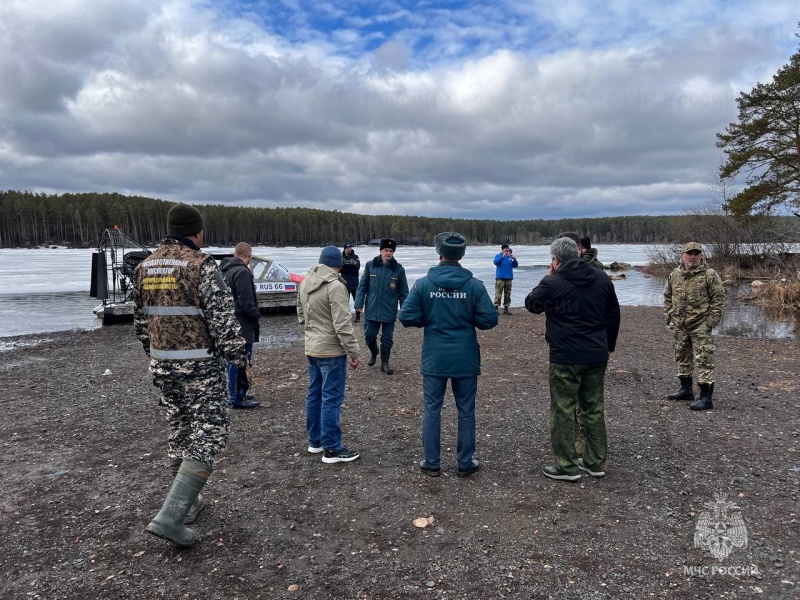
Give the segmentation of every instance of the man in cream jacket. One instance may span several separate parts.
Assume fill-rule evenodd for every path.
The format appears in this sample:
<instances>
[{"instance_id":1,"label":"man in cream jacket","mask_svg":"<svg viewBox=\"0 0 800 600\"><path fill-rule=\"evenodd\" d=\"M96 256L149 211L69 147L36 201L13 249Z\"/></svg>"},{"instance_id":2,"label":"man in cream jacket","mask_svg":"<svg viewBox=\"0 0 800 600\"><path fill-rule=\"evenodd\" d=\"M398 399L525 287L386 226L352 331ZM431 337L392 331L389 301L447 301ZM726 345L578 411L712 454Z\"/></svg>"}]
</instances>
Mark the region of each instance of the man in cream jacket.
<instances>
[{"instance_id":1,"label":"man in cream jacket","mask_svg":"<svg viewBox=\"0 0 800 600\"><path fill-rule=\"evenodd\" d=\"M327 246L322 251L318 264L311 268L299 288L297 313L299 321L305 331L305 353L307 357L309 379L306 408L307 414L308 451L313 454L322 453L322 463L350 462L358 458L360 453L343 447L340 423L340 409L345 397L345 387L348 361L353 370L359 366L359 347L353 326L349 308L349 293L346 283L339 273L343 262L341 253L336 246Z\"/></svg>"}]
</instances>

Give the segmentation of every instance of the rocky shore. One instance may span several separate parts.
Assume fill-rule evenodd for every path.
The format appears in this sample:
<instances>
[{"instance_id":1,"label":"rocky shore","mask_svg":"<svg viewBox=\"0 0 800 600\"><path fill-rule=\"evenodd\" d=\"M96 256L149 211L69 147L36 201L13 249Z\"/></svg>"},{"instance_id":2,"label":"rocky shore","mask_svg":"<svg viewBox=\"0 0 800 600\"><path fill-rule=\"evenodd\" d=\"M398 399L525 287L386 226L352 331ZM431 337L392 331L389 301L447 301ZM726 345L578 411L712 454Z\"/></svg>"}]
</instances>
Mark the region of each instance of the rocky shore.
<instances>
[{"instance_id":1,"label":"rocky shore","mask_svg":"<svg viewBox=\"0 0 800 600\"><path fill-rule=\"evenodd\" d=\"M449 393L443 413L443 476L435 480L419 473L421 408L420 331L396 328L393 377L365 365L349 375L343 422L346 443L363 453L359 461L329 466L306 452L304 429L305 364L301 330L291 315L264 316L254 359L254 393L263 404L259 410L233 412L230 440L206 489L207 507L195 524L199 542L185 551L145 534L144 527L158 509L171 479L165 451L167 427L140 346L129 325L4 340L11 349L0 353L0 382L3 392L0 515L0 598L201 598L205 599L508 598L800 598L800 419L797 341L717 337L718 380L713 411L694 413L664 397L676 387L670 340L658 308L623 307L622 332L607 375L606 410L610 450L605 479L583 478L579 483L553 482L540 473L550 461L545 320L517 308L493 330L480 333L483 361L477 411L480 472L468 480L455 477L455 410ZM748 542L720 561L693 544L698 518L723 493L742 516Z\"/></svg>"}]
</instances>

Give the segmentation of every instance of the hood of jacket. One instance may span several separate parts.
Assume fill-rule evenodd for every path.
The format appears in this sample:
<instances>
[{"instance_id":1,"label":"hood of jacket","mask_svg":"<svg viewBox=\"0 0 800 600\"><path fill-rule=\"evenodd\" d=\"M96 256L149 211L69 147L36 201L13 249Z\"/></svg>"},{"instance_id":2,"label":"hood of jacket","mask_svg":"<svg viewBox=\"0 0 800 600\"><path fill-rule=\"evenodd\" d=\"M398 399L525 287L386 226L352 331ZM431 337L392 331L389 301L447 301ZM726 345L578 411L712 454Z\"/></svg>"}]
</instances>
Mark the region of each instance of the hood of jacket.
<instances>
[{"instance_id":1,"label":"hood of jacket","mask_svg":"<svg viewBox=\"0 0 800 600\"><path fill-rule=\"evenodd\" d=\"M562 264L556 272L555 275L568 281L578 287L586 287L592 285L595 279L597 270L587 262L580 258L569 260Z\"/></svg>"},{"instance_id":2,"label":"hood of jacket","mask_svg":"<svg viewBox=\"0 0 800 600\"><path fill-rule=\"evenodd\" d=\"M227 257L221 261L220 265L220 269L225 272L233 268L240 267L245 268L249 270L247 266L239 258L235 257Z\"/></svg>"},{"instance_id":3,"label":"hood of jacket","mask_svg":"<svg viewBox=\"0 0 800 600\"><path fill-rule=\"evenodd\" d=\"M695 268L690 270L685 268L685 266L682 260L679 265L679 269L685 277L691 276L702 273L710 267L703 256L699 265Z\"/></svg>"},{"instance_id":4,"label":"hood of jacket","mask_svg":"<svg viewBox=\"0 0 800 600\"><path fill-rule=\"evenodd\" d=\"M441 288L452 290L461 288L464 284L472 278L472 273L460 265L442 260L438 266L430 268L427 275L431 282Z\"/></svg>"},{"instance_id":5,"label":"hood of jacket","mask_svg":"<svg viewBox=\"0 0 800 600\"><path fill-rule=\"evenodd\" d=\"M340 277L338 273L326 265L321 264L317 264L310 269L303 283L303 288L306 293L310 294L317 290L325 284L334 281L340 281Z\"/></svg>"}]
</instances>

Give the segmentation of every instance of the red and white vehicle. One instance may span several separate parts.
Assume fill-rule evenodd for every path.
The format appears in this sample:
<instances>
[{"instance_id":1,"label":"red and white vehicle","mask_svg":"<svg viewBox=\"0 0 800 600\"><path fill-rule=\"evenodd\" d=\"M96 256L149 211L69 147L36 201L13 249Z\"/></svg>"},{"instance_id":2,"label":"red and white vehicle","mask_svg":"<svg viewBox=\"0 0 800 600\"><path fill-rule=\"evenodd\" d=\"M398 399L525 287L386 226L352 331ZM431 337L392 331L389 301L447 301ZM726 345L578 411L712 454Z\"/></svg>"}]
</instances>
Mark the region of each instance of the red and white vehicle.
<instances>
[{"instance_id":1,"label":"red and white vehicle","mask_svg":"<svg viewBox=\"0 0 800 600\"><path fill-rule=\"evenodd\" d=\"M258 305L260 309L288 307L296 308L299 283L303 281L304 276L290 272L271 257L252 255L249 267L253 273Z\"/></svg>"}]
</instances>

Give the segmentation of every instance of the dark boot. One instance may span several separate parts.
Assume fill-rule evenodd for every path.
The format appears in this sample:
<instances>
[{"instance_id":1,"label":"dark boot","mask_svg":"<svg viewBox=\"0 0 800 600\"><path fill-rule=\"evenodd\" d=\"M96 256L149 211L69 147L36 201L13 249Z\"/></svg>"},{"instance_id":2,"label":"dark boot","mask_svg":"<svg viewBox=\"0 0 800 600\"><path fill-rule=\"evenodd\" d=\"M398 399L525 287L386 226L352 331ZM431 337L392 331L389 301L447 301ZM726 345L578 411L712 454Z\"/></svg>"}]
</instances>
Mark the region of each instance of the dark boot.
<instances>
[{"instance_id":1,"label":"dark boot","mask_svg":"<svg viewBox=\"0 0 800 600\"><path fill-rule=\"evenodd\" d=\"M196 499L211 473L211 466L192 459L184 459L181 464L177 474L160 511L148 525L146 531L181 546L187 547L192 545L196 539L195 532L191 529L184 526L184 521Z\"/></svg>"},{"instance_id":2,"label":"dark boot","mask_svg":"<svg viewBox=\"0 0 800 600\"><path fill-rule=\"evenodd\" d=\"M381 371L388 375L392 375L394 372L390 365L389 359L390 361L391 349L389 348L381 348Z\"/></svg>"},{"instance_id":3,"label":"dark boot","mask_svg":"<svg viewBox=\"0 0 800 600\"><path fill-rule=\"evenodd\" d=\"M713 409L713 403L712 399L714 388L714 383L709 384L707 383L699 383L700 391L700 395L697 400L689 405L689 409L697 411Z\"/></svg>"},{"instance_id":4,"label":"dark boot","mask_svg":"<svg viewBox=\"0 0 800 600\"><path fill-rule=\"evenodd\" d=\"M503 314L506 315L511 315L512 313L510 311L508 306L507 305L504 309Z\"/></svg>"},{"instance_id":5,"label":"dark boot","mask_svg":"<svg viewBox=\"0 0 800 600\"><path fill-rule=\"evenodd\" d=\"M368 345L371 355L367 366L374 366L376 362L379 350L376 342L372 342L374 343Z\"/></svg>"},{"instance_id":6,"label":"dark boot","mask_svg":"<svg viewBox=\"0 0 800 600\"><path fill-rule=\"evenodd\" d=\"M229 407L233 409L252 409L260 407L260 402L254 401L249 399L246 397L243 399L229 402Z\"/></svg>"},{"instance_id":7,"label":"dark boot","mask_svg":"<svg viewBox=\"0 0 800 600\"><path fill-rule=\"evenodd\" d=\"M695 399L692 385L692 375L687 376L679 376L680 382L680 389L673 393L668 395L666 399L673 400L683 400L692 401Z\"/></svg>"},{"instance_id":8,"label":"dark boot","mask_svg":"<svg viewBox=\"0 0 800 600\"><path fill-rule=\"evenodd\" d=\"M205 504L204 499L202 494L198 494L187 515L184 520L184 524L189 524L194 522L202 509L204 508ZM173 477L177 476L180 467L182 463L182 459L171 459L170 466Z\"/></svg>"}]
</instances>

